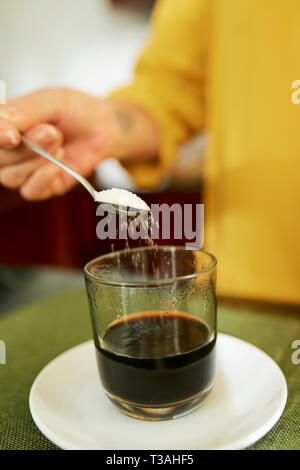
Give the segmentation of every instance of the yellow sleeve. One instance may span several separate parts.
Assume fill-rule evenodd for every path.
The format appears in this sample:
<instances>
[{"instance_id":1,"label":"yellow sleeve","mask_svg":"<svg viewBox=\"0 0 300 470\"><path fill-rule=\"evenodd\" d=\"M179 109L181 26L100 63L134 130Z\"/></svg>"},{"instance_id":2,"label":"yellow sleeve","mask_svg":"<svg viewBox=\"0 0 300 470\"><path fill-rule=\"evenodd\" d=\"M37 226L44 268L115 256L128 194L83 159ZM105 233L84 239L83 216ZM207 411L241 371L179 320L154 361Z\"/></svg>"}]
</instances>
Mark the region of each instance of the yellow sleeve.
<instances>
[{"instance_id":1,"label":"yellow sleeve","mask_svg":"<svg viewBox=\"0 0 300 470\"><path fill-rule=\"evenodd\" d=\"M203 127L204 115L204 78L207 44L207 23L206 8L207 0L158 0L151 19L151 31L148 43L137 64L134 76L131 84L114 92L111 97L134 102L147 110L156 122L160 131L161 141L158 163L126 163L126 167L131 173L139 187L153 187L159 184L171 165L178 145L185 140L192 134Z\"/></svg>"}]
</instances>

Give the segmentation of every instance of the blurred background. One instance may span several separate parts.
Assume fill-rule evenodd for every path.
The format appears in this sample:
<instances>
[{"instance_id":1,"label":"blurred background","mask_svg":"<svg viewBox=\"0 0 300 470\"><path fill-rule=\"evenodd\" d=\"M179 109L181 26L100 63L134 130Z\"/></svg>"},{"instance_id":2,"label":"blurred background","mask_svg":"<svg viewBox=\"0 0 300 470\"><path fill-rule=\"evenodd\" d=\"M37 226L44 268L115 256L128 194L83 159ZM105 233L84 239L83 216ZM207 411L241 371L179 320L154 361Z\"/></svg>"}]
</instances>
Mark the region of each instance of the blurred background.
<instances>
[{"instance_id":1,"label":"blurred background","mask_svg":"<svg viewBox=\"0 0 300 470\"><path fill-rule=\"evenodd\" d=\"M130 79L137 57L147 35L149 19L154 0L45 0L26 0L1 0L0 29L0 50L1 64L0 79L5 82L8 98L24 94L42 87L71 87L96 95L103 96ZM47 201L30 203L23 200L16 191L9 190L0 186L0 218L1 222L0 249L0 286L1 304L5 310L17 302L21 304L26 300L81 281L81 277L75 269L81 269L89 259L111 250L111 242L98 240L96 236L96 207L89 194L82 187L77 187L65 196ZM200 184L201 180L201 162L205 141L204 136L197 136L179 150L172 172L159 188L152 192L146 192L141 195L149 204L167 202L194 203L201 202ZM114 187L135 189L130 177L116 160L106 160L93 175L93 183L99 190ZM20 294L12 295L20 285ZM123 248L123 243L116 243L116 248ZM37 265L40 269L28 269ZM21 266L25 269L14 269Z\"/></svg>"}]
</instances>

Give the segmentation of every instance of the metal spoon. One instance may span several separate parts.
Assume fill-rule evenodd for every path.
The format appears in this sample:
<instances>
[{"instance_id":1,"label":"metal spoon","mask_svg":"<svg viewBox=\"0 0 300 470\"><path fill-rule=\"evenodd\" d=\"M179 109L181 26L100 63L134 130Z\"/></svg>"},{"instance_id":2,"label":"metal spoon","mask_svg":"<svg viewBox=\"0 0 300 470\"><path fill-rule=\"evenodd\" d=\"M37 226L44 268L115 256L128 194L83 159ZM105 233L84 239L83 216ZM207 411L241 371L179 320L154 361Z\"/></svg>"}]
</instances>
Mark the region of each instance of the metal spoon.
<instances>
[{"instance_id":1,"label":"metal spoon","mask_svg":"<svg viewBox=\"0 0 300 470\"><path fill-rule=\"evenodd\" d=\"M53 163L57 165L76 179L80 182L91 195L94 201L100 204L107 210L113 212L125 215L136 215L137 213L146 212L146 211L134 207L130 207L109 203L99 201L99 199L96 200L96 196L102 193L97 191L96 191L94 187L89 183L90 182L70 167L56 158L46 151L39 146L32 142L26 137L22 136L22 142L29 148L41 156L49 160ZM115 209L112 211L112 207Z\"/></svg>"}]
</instances>

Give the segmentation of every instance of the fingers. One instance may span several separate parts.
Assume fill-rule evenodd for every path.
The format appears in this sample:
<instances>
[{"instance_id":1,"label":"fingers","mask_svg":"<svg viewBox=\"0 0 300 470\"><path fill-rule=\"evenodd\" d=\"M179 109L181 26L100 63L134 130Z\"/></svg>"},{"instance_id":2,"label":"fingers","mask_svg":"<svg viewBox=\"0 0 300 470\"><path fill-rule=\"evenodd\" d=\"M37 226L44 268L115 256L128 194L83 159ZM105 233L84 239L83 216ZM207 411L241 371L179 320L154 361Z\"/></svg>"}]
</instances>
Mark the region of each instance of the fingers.
<instances>
[{"instance_id":1,"label":"fingers","mask_svg":"<svg viewBox=\"0 0 300 470\"><path fill-rule=\"evenodd\" d=\"M56 122L64 108L63 104L66 99L66 90L61 90L50 89L48 90L40 90L20 98L9 100L7 104L0 104L0 165L7 164L6 160L10 158L7 154L3 153L3 149L6 150L13 149L19 146L21 142L21 132L26 133L38 144L48 149L50 144L53 144L49 141L56 139L62 141L62 134L53 126L44 127L47 125L40 123L47 122ZM11 156L13 162L18 161L22 159L20 153ZM58 148L61 142L55 147Z\"/></svg>"},{"instance_id":2,"label":"fingers","mask_svg":"<svg viewBox=\"0 0 300 470\"><path fill-rule=\"evenodd\" d=\"M77 183L76 179L69 175L57 166L41 157L29 157L27 160L8 166L0 171L0 181L6 186L12 188L20 188L21 195L26 199L32 201L40 201L54 196L63 195ZM61 147L55 152L50 152L58 158L64 161L84 176L88 176L99 162L99 156L87 142L81 142L76 144L74 143L66 145L64 149ZM62 140L54 140L58 144Z\"/></svg>"},{"instance_id":3,"label":"fingers","mask_svg":"<svg viewBox=\"0 0 300 470\"><path fill-rule=\"evenodd\" d=\"M4 167L0 172L0 180L1 184L10 189L17 189L21 187L27 180L34 171L41 166L47 162L41 157L34 157L19 163L15 165Z\"/></svg>"},{"instance_id":4,"label":"fingers","mask_svg":"<svg viewBox=\"0 0 300 470\"><path fill-rule=\"evenodd\" d=\"M33 173L39 168L49 163L44 157L35 156L22 162L18 163L14 165L7 166L0 171L0 183L6 187L10 189L17 189L22 187ZM51 152L55 157L59 159L63 159L64 151L61 147L57 152Z\"/></svg>"},{"instance_id":5,"label":"fingers","mask_svg":"<svg viewBox=\"0 0 300 470\"><path fill-rule=\"evenodd\" d=\"M7 151L0 150L0 183L6 187L12 189L17 189L24 185L33 172L47 163L47 160L42 157L40 157L25 146L21 146L19 149ZM26 137L39 145L54 155L58 158L63 158L63 150L61 146L63 143L63 136L60 130L48 124L40 124L26 133Z\"/></svg>"},{"instance_id":6,"label":"fingers","mask_svg":"<svg viewBox=\"0 0 300 470\"><path fill-rule=\"evenodd\" d=\"M47 163L36 170L19 190L21 194L26 200L39 201L47 199L51 197L65 194L68 190L76 184L76 180L59 168L51 163Z\"/></svg>"},{"instance_id":7,"label":"fingers","mask_svg":"<svg viewBox=\"0 0 300 470\"><path fill-rule=\"evenodd\" d=\"M63 142L63 134L60 129L52 125L43 123L35 126L28 131L24 134L27 138L38 145L47 150L56 150L62 146Z\"/></svg>"},{"instance_id":8,"label":"fingers","mask_svg":"<svg viewBox=\"0 0 300 470\"><path fill-rule=\"evenodd\" d=\"M28 200L43 200L55 196L61 196L77 184L77 180L63 170L51 163L47 163L35 171L34 171L22 186L20 192L23 197ZM74 169L84 176L89 176L95 167L99 162L99 158L86 142L76 143L69 144L65 146L65 154L58 157L64 161Z\"/></svg>"},{"instance_id":9,"label":"fingers","mask_svg":"<svg viewBox=\"0 0 300 470\"><path fill-rule=\"evenodd\" d=\"M8 121L15 126L19 131L24 132L42 122L51 122L55 123L59 118L63 109L66 95L66 91L58 89L43 89L13 100L9 100L7 104L0 104L0 118Z\"/></svg>"},{"instance_id":10,"label":"fingers","mask_svg":"<svg viewBox=\"0 0 300 470\"><path fill-rule=\"evenodd\" d=\"M17 129L8 121L0 118L0 147L6 149L11 149L18 146L20 143L21 138L19 133Z\"/></svg>"},{"instance_id":11,"label":"fingers","mask_svg":"<svg viewBox=\"0 0 300 470\"><path fill-rule=\"evenodd\" d=\"M61 131L54 126L47 124L39 124L27 132L25 135L29 139L49 152L55 152L63 145L63 135ZM14 165L37 155L25 146L23 145L15 149L8 151L0 148L0 169L4 167ZM6 129L10 132L12 132L11 125L6 122ZM0 140L1 138L1 133L2 125L0 120Z\"/></svg>"}]
</instances>

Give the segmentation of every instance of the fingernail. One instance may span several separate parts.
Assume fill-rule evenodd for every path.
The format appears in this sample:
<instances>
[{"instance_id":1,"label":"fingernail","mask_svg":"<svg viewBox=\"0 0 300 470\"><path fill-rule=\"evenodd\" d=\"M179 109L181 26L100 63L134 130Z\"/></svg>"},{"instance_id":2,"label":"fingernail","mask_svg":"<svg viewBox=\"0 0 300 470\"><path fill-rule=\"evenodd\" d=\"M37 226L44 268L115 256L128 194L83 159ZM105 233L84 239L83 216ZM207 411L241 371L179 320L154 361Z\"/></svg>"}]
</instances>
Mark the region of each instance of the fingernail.
<instances>
[{"instance_id":1,"label":"fingernail","mask_svg":"<svg viewBox=\"0 0 300 470\"><path fill-rule=\"evenodd\" d=\"M42 126L42 128L38 128L33 130L26 135L31 139L40 141L44 140L45 134L46 134Z\"/></svg>"},{"instance_id":2,"label":"fingernail","mask_svg":"<svg viewBox=\"0 0 300 470\"><path fill-rule=\"evenodd\" d=\"M49 125L41 125L41 126L35 129L30 133L30 137L37 141L45 144L50 143L51 143L57 139L57 133L53 127Z\"/></svg>"},{"instance_id":3,"label":"fingernail","mask_svg":"<svg viewBox=\"0 0 300 470\"><path fill-rule=\"evenodd\" d=\"M7 105L4 105L0 106L0 118L3 119L10 121L14 121L17 116L16 111L12 106Z\"/></svg>"},{"instance_id":4,"label":"fingernail","mask_svg":"<svg viewBox=\"0 0 300 470\"><path fill-rule=\"evenodd\" d=\"M0 140L4 146L6 144L15 146L18 144L18 140L15 134L12 130L8 130L4 131L0 131Z\"/></svg>"},{"instance_id":5,"label":"fingernail","mask_svg":"<svg viewBox=\"0 0 300 470\"><path fill-rule=\"evenodd\" d=\"M47 128L47 132L57 139L57 135L58 135L56 128L52 127L54 126L49 125Z\"/></svg>"},{"instance_id":6,"label":"fingernail","mask_svg":"<svg viewBox=\"0 0 300 470\"><path fill-rule=\"evenodd\" d=\"M2 119L9 120L10 118L10 117L9 113L0 110L0 118Z\"/></svg>"}]
</instances>

